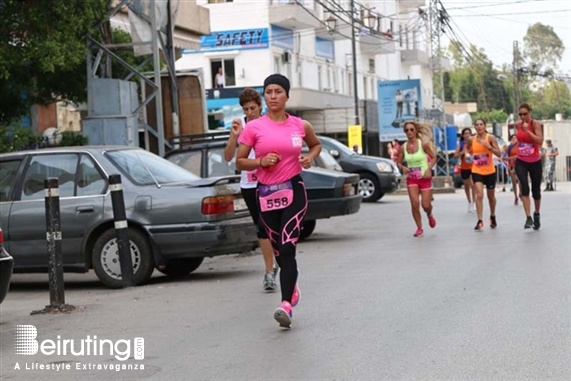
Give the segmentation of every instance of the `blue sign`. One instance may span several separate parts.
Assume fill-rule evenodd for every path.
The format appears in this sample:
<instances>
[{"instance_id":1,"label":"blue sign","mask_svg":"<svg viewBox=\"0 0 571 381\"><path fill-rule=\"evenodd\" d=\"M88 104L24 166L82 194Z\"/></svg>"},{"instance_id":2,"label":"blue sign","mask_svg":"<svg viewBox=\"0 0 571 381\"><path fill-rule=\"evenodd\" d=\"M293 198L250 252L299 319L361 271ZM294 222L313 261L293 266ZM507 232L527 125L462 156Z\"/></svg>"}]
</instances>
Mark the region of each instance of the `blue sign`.
<instances>
[{"instance_id":1,"label":"blue sign","mask_svg":"<svg viewBox=\"0 0 571 381\"><path fill-rule=\"evenodd\" d=\"M334 42L331 40L327 40L322 38L316 37L315 40L315 49L316 49L315 53L317 57L319 57L334 61L335 57Z\"/></svg>"},{"instance_id":2,"label":"blue sign","mask_svg":"<svg viewBox=\"0 0 571 381\"><path fill-rule=\"evenodd\" d=\"M276 47L288 50L294 50L294 38L293 31L289 29L283 28L273 25L271 25L271 44Z\"/></svg>"},{"instance_id":3,"label":"blue sign","mask_svg":"<svg viewBox=\"0 0 571 381\"><path fill-rule=\"evenodd\" d=\"M208 89L207 94L206 106L208 114L214 117L218 122L218 128L230 129L233 119L243 117L243 112L239 102L239 94L246 88L242 87L238 88ZM251 87L261 95L262 101L262 113L266 110L263 93L263 87Z\"/></svg>"},{"instance_id":4,"label":"blue sign","mask_svg":"<svg viewBox=\"0 0 571 381\"><path fill-rule=\"evenodd\" d=\"M394 139L405 140L406 136L403 130L404 121L413 120L419 119L419 112L421 108L421 91L419 78L410 80L384 81L378 81L379 132L381 142L390 141Z\"/></svg>"},{"instance_id":5,"label":"blue sign","mask_svg":"<svg viewBox=\"0 0 571 381\"><path fill-rule=\"evenodd\" d=\"M201 37L200 51L188 49L183 50L183 54L187 54L214 51L240 50L251 49L265 49L269 47L269 43L268 28L256 28L252 29L231 30L212 32L212 34Z\"/></svg>"}]
</instances>

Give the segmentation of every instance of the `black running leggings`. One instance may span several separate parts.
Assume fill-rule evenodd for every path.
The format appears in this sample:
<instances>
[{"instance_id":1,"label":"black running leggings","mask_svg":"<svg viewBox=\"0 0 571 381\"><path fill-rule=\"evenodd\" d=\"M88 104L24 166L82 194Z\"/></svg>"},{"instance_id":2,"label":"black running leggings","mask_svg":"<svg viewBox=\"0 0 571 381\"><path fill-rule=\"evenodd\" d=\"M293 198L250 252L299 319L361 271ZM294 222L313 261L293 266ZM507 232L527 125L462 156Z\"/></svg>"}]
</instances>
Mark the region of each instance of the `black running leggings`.
<instances>
[{"instance_id":1,"label":"black running leggings","mask_svg":"<svg viewBox=\"0 0 571 381\"><path fill-rule=\"evenodd\" d=\"M533 200L540 200L541 198L542 165L541 160L531 163L525 162L519 159L516 159L515 170L520 186L522 196L529 197L530 191L530 187L528 177L531 178L531 189Z\"/></svg>"},{"instance_id":2,"label":"black running leggings","mask_svg":"<svg viewBox=\"0 0 571 381\"><path fill-rule=\"evenodd\" d=\"M282 301L286 301L291 302L292 296L297 279L296 245L299 238L301 229L307 210L308 204L305 184L298 174L291 179L293 191L293 203L286 208L273 211L261 212L260 219L262 224L265 228L272 246L275 257L277 262L280 267L280 281L282 297Z\"/></svg>"}]
</instances>

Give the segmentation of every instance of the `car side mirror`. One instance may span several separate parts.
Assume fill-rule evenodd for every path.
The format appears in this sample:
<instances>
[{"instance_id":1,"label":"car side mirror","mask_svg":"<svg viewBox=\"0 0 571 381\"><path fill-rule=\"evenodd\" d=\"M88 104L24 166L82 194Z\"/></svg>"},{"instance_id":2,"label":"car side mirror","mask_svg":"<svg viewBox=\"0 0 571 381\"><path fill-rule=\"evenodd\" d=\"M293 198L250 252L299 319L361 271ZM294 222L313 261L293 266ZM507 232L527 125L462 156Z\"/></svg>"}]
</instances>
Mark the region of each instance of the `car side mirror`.
<instances>
[{"instance_id":1,"label":"car side mirror","mask_svg":"<svg viewBox=\"0 0 571 381\"><path fill-rule=\"evenodd\" d=\"M339 158L340 155L338 151L336 150L330 150L329 152L332 157L336 159Z\"/></svg>"}]
</instances>

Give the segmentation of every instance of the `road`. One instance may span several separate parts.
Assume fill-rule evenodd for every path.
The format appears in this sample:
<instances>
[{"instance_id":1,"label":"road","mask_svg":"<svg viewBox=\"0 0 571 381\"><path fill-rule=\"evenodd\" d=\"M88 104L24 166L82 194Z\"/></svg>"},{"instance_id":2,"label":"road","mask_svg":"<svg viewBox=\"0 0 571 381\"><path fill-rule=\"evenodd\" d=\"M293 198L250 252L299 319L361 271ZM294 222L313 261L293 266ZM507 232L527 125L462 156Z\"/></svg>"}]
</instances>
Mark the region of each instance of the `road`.
<instances>
[{"instance_id":1,"label":"road","mask_svg":"<svg viewBox=\"0 0 571 381\"><path fill-rule=\"evenodd\" d=\"M571 185L563 184L557 191L544 194L541 231L523 230L524 218L521 206L513 206L511 193L498 193L498 229L474 233L475 215L466 212L463 192L435 195L436 229L425 228L424 238L412 238L414 228L406 196L389 195L377 204L364 204L357 215L318 222L314 236L299 246L298 259L301 275L302 300L295 310L292 330L279 329L271 314L278 305L280 295L262 293L262 255L238 255L208 259L195 274L174 280L155 274L150 285L123 290L106 290L93 275L66 274L66 302L79 308L73 313L56 315L29 315L48 304L47 275L15 275L10 293L1 306L1 380L46 379L72 380L117 379L188 380L230 379L235 380L264 380L277 379L416 380L475 379L480 380L571 379L571 228ZM38 341L55 338L80 340L89 335L111 340L145 338L144 360L129 359L123 363L144 365L144 370L75 370L75 364L123 364L110 355L95 356L15 355L11 333L15 324L31 324L38 328ZM72 370L24 370L24 364L70 363Z\"/></svg>"}]
</instances>

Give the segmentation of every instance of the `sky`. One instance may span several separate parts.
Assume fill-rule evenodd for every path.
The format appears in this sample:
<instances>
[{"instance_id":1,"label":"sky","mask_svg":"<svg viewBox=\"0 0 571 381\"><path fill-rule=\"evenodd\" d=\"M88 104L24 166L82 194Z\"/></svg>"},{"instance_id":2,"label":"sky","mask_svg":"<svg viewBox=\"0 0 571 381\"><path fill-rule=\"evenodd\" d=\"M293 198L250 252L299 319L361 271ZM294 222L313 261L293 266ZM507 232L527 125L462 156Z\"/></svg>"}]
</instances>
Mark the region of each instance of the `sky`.
<instances>
[{"instance_id":1,"label":"sky","mask_svg":"<svg viewBox=\"0 0 571 381\"><path fill-rule=\"evenodd\" d=\"M566 48L559 66L558 73L571 75L571 0L445 0L441 0L451 19L451 24L460 38L466 43L472 43L484 50L497 69L504 63L513 63L513 41L518 41L521 47L528 27L537 22L552 26ZM449 44L445 38L441 43Z\"/></svg>"}]
</instances>

